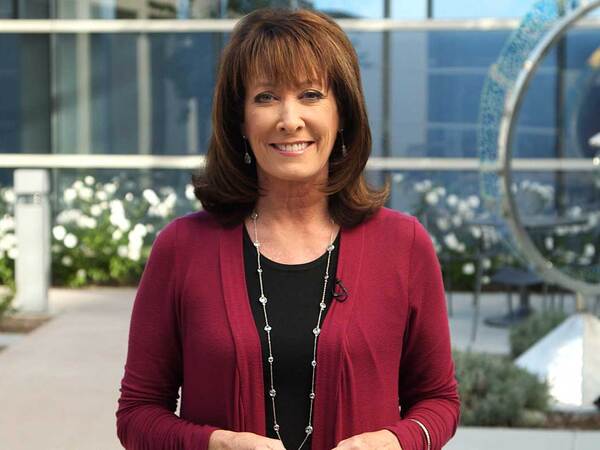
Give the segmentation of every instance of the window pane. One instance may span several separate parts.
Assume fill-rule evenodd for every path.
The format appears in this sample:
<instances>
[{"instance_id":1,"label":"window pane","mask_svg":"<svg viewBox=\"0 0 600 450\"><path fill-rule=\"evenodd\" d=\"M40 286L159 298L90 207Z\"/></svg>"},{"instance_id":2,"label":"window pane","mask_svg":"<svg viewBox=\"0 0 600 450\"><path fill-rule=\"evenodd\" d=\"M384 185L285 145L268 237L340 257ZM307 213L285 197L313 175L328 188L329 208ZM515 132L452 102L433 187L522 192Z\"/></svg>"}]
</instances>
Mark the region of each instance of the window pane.
<instances>
[{"instance_id":1,"label":"window pane","mask_svg":"<svg viewBox=\"0 0 600 450\"><path fill-rule=\"evenodd\" d=\"M507 0L497 1L465 0L433 0L433 17L441 19L456 18L478 18L482 17L503 18L517 18L526 14L535 3L539 2L539 0Z\"/></svg>"}]
</instances>

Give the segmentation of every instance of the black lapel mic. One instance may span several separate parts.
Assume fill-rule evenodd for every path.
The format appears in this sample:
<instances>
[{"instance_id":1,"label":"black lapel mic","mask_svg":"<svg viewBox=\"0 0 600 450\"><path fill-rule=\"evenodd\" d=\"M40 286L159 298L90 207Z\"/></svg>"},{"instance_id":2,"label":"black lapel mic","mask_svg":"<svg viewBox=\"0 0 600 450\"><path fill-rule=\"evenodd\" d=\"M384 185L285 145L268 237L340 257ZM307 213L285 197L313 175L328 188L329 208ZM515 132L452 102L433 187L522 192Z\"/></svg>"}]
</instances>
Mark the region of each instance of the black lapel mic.
<instances>
[{"instance_id":1,"label":"black lapel mic","mask_svg":"<svg viewBox=\"0 0 600 450\"><path fill-rule=\"evenodd\" d=\"M340 302L344 302L347 300L348 296L349 295L347 290L343 284L341 279L336 278L335 283L333 287L333 297L336 301Z\"/></svg>"}]
</instances>

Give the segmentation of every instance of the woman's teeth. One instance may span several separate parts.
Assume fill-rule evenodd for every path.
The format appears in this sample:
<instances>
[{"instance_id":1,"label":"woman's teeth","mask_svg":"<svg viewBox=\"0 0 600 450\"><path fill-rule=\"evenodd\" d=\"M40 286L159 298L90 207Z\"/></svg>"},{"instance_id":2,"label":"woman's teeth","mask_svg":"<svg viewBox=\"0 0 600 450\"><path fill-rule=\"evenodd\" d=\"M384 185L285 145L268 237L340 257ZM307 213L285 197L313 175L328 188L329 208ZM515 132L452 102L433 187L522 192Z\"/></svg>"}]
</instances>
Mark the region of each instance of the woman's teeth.
<instances>
[{"instance_id":1,"label":"woman's teeth","mask_svg":"<svg viewBox=\"0 0 600 450\"><path fill-rule=\"evenodd\" d=\"M281 151L290 152L298 152L302 151L307 148L310 144L307 142L303 142L305 143L287 145L285 144L274 144L275 147Z\"/></svg>"}]
</instances>

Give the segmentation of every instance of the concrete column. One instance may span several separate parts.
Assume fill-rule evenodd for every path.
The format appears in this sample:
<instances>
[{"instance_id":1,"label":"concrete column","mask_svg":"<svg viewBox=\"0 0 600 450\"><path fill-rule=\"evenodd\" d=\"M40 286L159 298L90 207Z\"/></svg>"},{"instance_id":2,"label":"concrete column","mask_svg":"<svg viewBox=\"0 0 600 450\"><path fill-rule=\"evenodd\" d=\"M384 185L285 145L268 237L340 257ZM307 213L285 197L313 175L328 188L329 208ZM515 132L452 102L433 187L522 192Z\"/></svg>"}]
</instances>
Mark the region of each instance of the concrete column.
<instances>
[{"instance_id":1,"label":"concrete column","mask_svg":"<svg viewBox=\"0 0 600 450\"><path fill-rule=\"evenodd\" d=\"M50 282L50 210L48 197L49 191L49 176L46 170L19 169L14 171L14 189L17 197L15 207L15 234L17 241L17 258L15 262L16 296L13 304L21 313L48 313L48 290Z\"/></svg>"}]
</instances>

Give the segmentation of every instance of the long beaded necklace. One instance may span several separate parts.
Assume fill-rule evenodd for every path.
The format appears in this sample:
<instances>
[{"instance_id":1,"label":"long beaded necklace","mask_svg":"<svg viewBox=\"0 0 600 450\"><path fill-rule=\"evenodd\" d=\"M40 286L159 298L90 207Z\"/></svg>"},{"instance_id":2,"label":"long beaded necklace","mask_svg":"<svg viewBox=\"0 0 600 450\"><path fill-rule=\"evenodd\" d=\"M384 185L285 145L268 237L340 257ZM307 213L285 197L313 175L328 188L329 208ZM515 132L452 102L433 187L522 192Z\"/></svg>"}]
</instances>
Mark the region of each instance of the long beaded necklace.
<instances>
[{"instance_id":1,"label":"long beaded necklace","mask_svg":"<svg viewBox=\"0 0 600 450\"><path fill-rule=\"evenodd\" d=\"M257 225L258 213L254 211L251 216L254 227L254 239L253 243L256 249L257 255L257 271L259 279L260 293L259 301L262 305L265 322L264 329L267 337L268 349L269 355L267 359L269 366L270 383L269 396L271 400L274 424L273 429L281 442L283 442L280 433L280 426L277 420L275 400L276 394L273 372L273 365L275 361L272 350L271 332L272 328L269 322L266 307L268 300L264 292L261 261L260 244L258 237ZM330 238L330 243L327 248L327 261L324 279L324 283L321 300L319 304L319 312L316 326L312 331L314 336L313 353L313 357L311 362L312 370L312 374L311 387L309 395L310 403L309 409L308 424L305 429L305 437L297 449L300 450L313 432L312 421L313 404L316 396L315 391L316 354L318 337L321 331L321 321L323 313L327 306L325 302L325 298L329 275L329 271L331 258L331 254L335 247L333 243L334 230L332 230Z\"/></svg>"}]
</instances>

